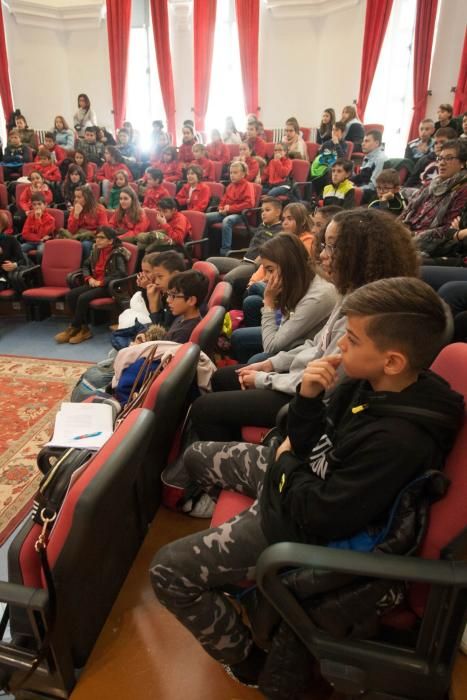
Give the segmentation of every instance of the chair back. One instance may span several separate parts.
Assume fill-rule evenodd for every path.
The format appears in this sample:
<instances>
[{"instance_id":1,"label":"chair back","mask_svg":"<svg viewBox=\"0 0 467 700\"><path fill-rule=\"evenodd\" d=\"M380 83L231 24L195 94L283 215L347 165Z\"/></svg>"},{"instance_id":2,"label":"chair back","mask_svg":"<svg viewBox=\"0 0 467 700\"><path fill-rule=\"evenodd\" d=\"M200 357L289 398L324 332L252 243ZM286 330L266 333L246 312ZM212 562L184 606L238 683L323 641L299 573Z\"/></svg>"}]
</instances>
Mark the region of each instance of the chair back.
<instances>
[{"instance_id":1,"label":"chair back","mask_svg":"<svg viewBox=\"0 0 467 700\"><path fill-rule=\"evenodd\" d=\"M317 154L319 149L319 145L316 143L308 141L306 141L306 143L307 151L310 162L313 162Z\"/></svg>"},{"instance_id":2,"label":"chair back","mask_svg":"<svg viewBox=\"0 0 467 700\"><path fill-rule=\"evenodd\" d=\"M265 154L267 159L272 159L274 155L274 153L275 143L271 142L266 142L265 150Z\"/></svg>"},{"instance_id":3,"label":"chair back","mask_svg":"<svg viewBox=\"0 0 467 700\"><path fill-rule=\"evenodd\" d=\"M223 163L218 161L212 161L214 168L214 179L217 183L221 178L223 167Z\"/></svg>"},{"instance_id":4,"label":"chair back","mask_svg":"<svg viewBox=\"0 0 467 700\"><path fill-rule=\"evenodd\" d=\"M12 234L13 232L13 220L11 212L7 209L2 209L4 208L0 209L0 213L1 213L7 217L9 224L8 222L8 227L5 231L4 233L8 234Z\"/></svg>"},{"instance_id":5,"label":"chair back","mask_svg":"<svg viewBox=\"0 0 467 700\"><path fill-rule=\"evenodd\" d=\"M370 131L375 130L380 131L383 135L384 131L384 124L371 123L369 124L363 124L365 133L366 134Z\"/></svg>"},{"instance_id":6,"label":"chair back","mask_svg":"<svg viewBox=\"0 0 467 700\"><path fill-rule=\"evenodd\" d=\"M204 274L208 279L209 283L207 297L209 299L218 279L219 273L216 267L211 263L207 261L198 261L193 264L192 269L196 270Z\"/></svg>"},{"instance_id":7,"label":"chair back","mask_svg":"<svg viewBox=\"0 0 467 700\"><path fill-rule=\"evenodd\" d=\"M311 132L311 128L309 127L302 127L301 125L300 129L302 136L302 137L305 142L310 141Z\"/></svg>"},{"instance_id":8,"label":"chair back","mask_svg":"<svg viewBox=\"0 0 467 700\"><path fill-rule=\"evenodd\" d=\"M363 195L363 191L360 187L355 187L354 189L355 201L355 205L356 207L360 206L362 201Z\"/></svg>"},{"instance_id":9,"label":"chair back","mask_svg":"<svg viewBox=\"0 0 467 700\"><path fill-rule=\"evenodd\" d=\"M99 200L100 194L100 187L99 183L93 182L89 182L91 183L87 183L87 185L91 190L95 196L96 200Z\"/></svg>"},{"instance_id":10,"label":"chair back","mask_svg":"<svg viewBox=\"0 0 467 700\"><path fill-rule=\"evenodd\" d=\"M176 184L172 182L163 180L162 184L166 189L168 192L170 197L175 197L176 193Z\"/></svg>"},{"instance_id":11,"label":"chair back","mask_svg":"<svg viewBox=\"0 0 467 700\"><path fill-rule=\"evenodd\" d=\"M157 217L157 210L144 207L144 211L149 221L149 230L154 231L159 229L159 223Z\"/></svg>"},{"instance_id":12,"label":"chair back","mask_svg":"<svg viewBox=\"0 0 467 700\"><path fill-rule=\"evenodd\" d=\"M208 306L208 310L215 306L223 306L227 311L230 307L230 304L233 290L232 286L229 282L225 281L219 281L216 285L209 299Z\"/></svg>"},{"instance_id":13,"label":"chair back","mask_svg":"<svg viewBox=\"0 0 467 700\"><path fill-rule=\"evenodd\" d=\"M347 147L346 155L346 159L350 159L352 155L354 147L354 143L351 141L345 141L345 143Z\"/></svg>"},{"instance_id":14,"label":"chair back","mask_svg":"<svg viewBox=\"0 0 467 700\"><path fill-rule=\"evenodd\" d=\"M182 214L187 218L191 225L192 229L190 234L192 241L200 241L205 235L207 221L205 213L192 210L184 210ZM203 257L202 252L202 244L192 246L193 257L199 260ZM220 185L220 183L205 183L209 185Z\"/></svg>"},{"instance_id":15,"label":"chair back","mask_svg":"<svg viewBox=\"0 0 467 700\"><path fill-rule=\"evenodd\" d=\"M7 189L5 184L1 183L0 184L0 208L3 209L7 209L8 205L8 194Z\"/></svg>"},{"instance_id":16,"label":"chair back","mask_svg":"<svg viewBox=\"0 0 467 700\"><path fill-rule=\"evenodd\" d=\"M98 170L97 164L91 161L88 162L89 170L91 171L92 175L92 181L95 182L97 174L97 170Z\"/></svg>"},{"instance_id":17,"label":"chair back","mask_svg":"<svg viewBox=\"0 0 467 700\"><path fill-rule=\"evenodd\" d=\"M138 196L138 187L137 183L133 181L129 181L128 185Z\"/></svg>"},{"instance_id":18,"label":"chair back","mask_svg":"<svg viewBox=\"0 0 467 700\"><path fill-rule=\"evenodd\" d=\"M299 159L292 159L292 167L291 174L294 182L307 182L310 171L310 164L307 160Z\"/></svg>"},{"instance_id":19,"label":"chair back","mask_svg":"<svg viewBox=\"0 0 467 700\"><path fill-rule=\"evenodd\" d=\"M128 242L122 241L122 245L125 249L129 251L130 257L127 263L127 275L129 276L135 273L138 257L138 249L137 245Z\"/></svg>"},{"instance_id":20,"label":"chair back","mask_svg":"<svg viewBox=\"0 0 467 700\"><path fill-rule=\"evenodd\" d=\"M225 314L225 308L221 306L213 306L208 311L192 332L190 338L190 342L196 343L205 354L211 356L216 344L217 339L221 332Z\"/></svg>"},{"instance_id":21,"label":"chair back","mask_svg":"<svg viewBox=\"0 0 467 700\"><path fill-rule=\"evenodd\" d=\"M50 240L45 242L41 266L43 286L50 287L67 287L67 275L81 267L82 247L80 241L65 239Z\"/></svg>"},{"instance_id":22,"label":"chair back","mask_svg":"<svg viewBox=\"0 0 467 700\"><path fill-rule=\"evenodd\" d=\"M262 195L262 185L258 183L250 183L252 186L254 190L254 208L256 208L260 206L260 202Z\"/></svg>"},{"instance_id":23,"label":"chair back","mask_svg":"<svg viewBox=\"0 0 467 700\"><path fill-rule=\"evenodd\" d=\"M205 184L209 186L210 190L212 196L218 197L220 199L222 198L224 194L225 188L223 184L219 182L206 182Z\"/></svg>"},{"instance_id":24,"label":"chair back","mask_svg":"<svg viewBox=\"0 0 467 700\"><path fill-rule=\"evenodd\" d=\"M22 169L22 176L27 177L31 174L31 172L37 169L37 164L33 162L28 162L23 164Z\"/></svg>"},{"instance_id":25,"label":"chair back","mask_svg":"<svg viewBox=\"0 0 467 700\"><path fill-rule=\"evenodd\" d=\"M239 144L226 144L229 150L230 154L230 160L239 155Z\"/></svg>"},{"instance_id":26,"label":"chair back","mask_svg":"<svg viewBox=\"0 0 467 700\"><path fill-rule=\"evenodd\" d=\"M273 141L274 131L273 129L264 129L264 140L267 142L271 142Z\"/></svg>"},{"instance_id":27,"label":"chair back","mask_svg":"<svg viewBox=\"0 0 467 700\"><path fill-rule=\"evenodd\" d=\"M55 232L64 227L64 211L54 208L47 208L46 211L51 215L52 215L55 221Z\"/></svg>"},{"instance_id":28,"label":"chair back","mask_svg":"<svg viewBox=\"0 0 467 700\"><path fill-rule=\"evenodd\" d=\"M409 173L409 169L405 166L403 166L398 169L400 184L403 185L408 177Z\"/></svg>"},{"instance_id":29,"label":"chair back","mask_svg":"<svg viewBox=\"0 0 467 700\"><path fill-rule=\"evenodd\" d=\"M3 183L4 181L4 170L3 166L0 165L0 182Z\"/></svg>"}]
</instances>

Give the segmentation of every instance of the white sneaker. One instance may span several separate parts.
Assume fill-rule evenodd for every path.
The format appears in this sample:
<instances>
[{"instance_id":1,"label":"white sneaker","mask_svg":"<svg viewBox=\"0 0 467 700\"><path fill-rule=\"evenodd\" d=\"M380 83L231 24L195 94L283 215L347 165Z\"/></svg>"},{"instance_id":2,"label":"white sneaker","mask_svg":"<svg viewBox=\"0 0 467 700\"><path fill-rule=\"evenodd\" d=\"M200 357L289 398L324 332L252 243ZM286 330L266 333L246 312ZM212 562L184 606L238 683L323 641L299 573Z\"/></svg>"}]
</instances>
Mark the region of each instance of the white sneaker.
<instances>
[{"instance_id":1,"label":"white sneaker","mask_svg":"<svg viewBox=\"0 0 467 700\"><path fill-rule=\"evenodd\" d=\"M467 655L467 625L461 640L460 647L461 651L465 654Z\"/></svg>"},{"instance_id":2,"label":"white sneaker","mask_svg":"<svg viewBox=\"0 0 467 700\"><path fill-rule=\"evenodd\" d=\"M214 511L215 506L215 502L204 492L194 506L188 513L191 517L202 518L211 518Z\"/></svg>"}]
</instances>

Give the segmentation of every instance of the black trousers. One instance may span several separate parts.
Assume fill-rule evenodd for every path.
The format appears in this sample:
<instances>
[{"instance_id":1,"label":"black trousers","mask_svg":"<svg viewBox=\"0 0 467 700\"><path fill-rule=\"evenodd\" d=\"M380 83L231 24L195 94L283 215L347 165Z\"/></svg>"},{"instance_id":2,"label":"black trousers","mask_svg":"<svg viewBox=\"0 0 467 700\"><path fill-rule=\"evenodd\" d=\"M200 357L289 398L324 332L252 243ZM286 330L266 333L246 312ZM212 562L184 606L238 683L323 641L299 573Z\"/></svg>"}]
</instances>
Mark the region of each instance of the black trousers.
<instances>
[{"instance_id":1,"label":"black trousers","mask_svg":"<svg viewBox=\"0 0 467 700\"><path fill-rule=\"evenodd\" d=\"M245 426L274 427L278 411L285 405L289 403L292 397L288 394L267 389L255 389L241 390L235 370L243 365L237 365L220 369L212 376L213 392L200 397L193 403L191 415L194 429L200 440L211 440L222 442L241 440L241 428Z\"/></svg>"},{"instance_id":2,"label":"black trousers","mask_svg":"<svg viewBox=\"0 0 467 700\"><path fill-rule=\"evenodd\" d=\"M66 296L67 301L73 313L71 324L74 328L79 328L86 324L89 304L93 299L105 297L109 295L107 286L93 288L86 284L81 286L71 289Z\"/></svg>"}]
</instances>

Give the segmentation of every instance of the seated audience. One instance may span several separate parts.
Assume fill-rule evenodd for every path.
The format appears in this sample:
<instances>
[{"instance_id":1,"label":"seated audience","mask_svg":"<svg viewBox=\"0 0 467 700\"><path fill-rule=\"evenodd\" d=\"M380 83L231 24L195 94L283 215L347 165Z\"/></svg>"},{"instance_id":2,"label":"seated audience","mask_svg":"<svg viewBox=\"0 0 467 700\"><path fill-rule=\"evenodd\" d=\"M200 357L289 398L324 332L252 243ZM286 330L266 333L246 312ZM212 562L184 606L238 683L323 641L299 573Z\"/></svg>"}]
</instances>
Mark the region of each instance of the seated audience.
<instances>
[{"instance_id":1,"label":"seated audience","mask_svg":"<svg viewBox=\"0 0 467 700\"><path fill-rule=\"evenodd\" d=\"M51 186L55 183L61 183L62 179L61 173L58 167L53 163L52 155L45 147L41 146L38 151L35 161L35 166L41 174L48 185Z\"/></svg>"},{"instance_id":2,"label":"seated audience","mask_svg":"<svg viewBox=\"0 0 467 700\"><path fill-rule=\"evenodd\" d=\"M266 166L263 171L261 180L263 184L263 193L268 193L269 196L276 197L280 195L287 195L291 192L292 178L291 180L292 166L292 161L287 155L287 147L280 143L274 144L274 153L273 157Z\"/></svg>"},{"instance_id":3,"label":"seated audience","mask_svg":"<svg viewBox=\"0 0 467 700\"><path fill-rule=\"evenodd\" d=\"M219 130L215 129L211 131L211 143L206 145L207 156L211 161L220 162L224 165L227 165L230 161L230 152L227 146L222 140L221 135Z\"/></svg>"},{"instance_id":4,"label":"seated audience","mask_svg":"<svg viewBox=\"0 0 467 700\"><path fill-rule=\"evenodd\" d=\"M408 143L405 152L405 158L415 162L428 153L433 150L434 144L434 140L433 136L435 131L435 126L432 119L423 119L419 125L419 137L413 140Z\"/></svg>"},{"instance_id":5,"label":"seated audience","mask_svg":"<svg viewBox=\"0 0 467 700\"><path fill-rule=\"evenodd\" d=\"M203 171L199 165L193 164L187 168L187 182L179 191L175 197L181 209L185 209L203 212L207 209L211 195L211 191L208 185L202 181L203 177Z\"/></svg>"},{"instance_id":6,"label":"seated audience","mask_svg":"<svg viewBox=\"0 0 467 700\"><path fill-rule=\"evenodd\" d=\"M246 179L250 182L257 182L260 170L259 159L251 155L251 150L249 144L246 142L242 142L239 146L239 155L235 157L232 162L241 162L245 164L247 168L247 172Z\"/></svg>"},{"instance_id":7,"label":"seated audience","mask_svg":"<svg viewBox=\"0 0 467 700\"><path fill-rule=\"evenodd\" d=\"M63 116L59 115L55 117L53 131L57 145L64 149L67 153L71 153L74 149L75 138L74 133Z\"/></svg>"},{"instance_id":8,"label":"seated audience","mask_svg":"<svg viewBox=\"0 0 467 700\"><path fill-rule=\"evenodd\" d=\"M384 164L387 159L382 144L382 135L380 131L372 130L367 133L363 139L362 150L365 155L362 162L358 175L353 175L351 180L364 191L362 203L368 203L376 193L376 178L383 168Z\"/></svg>"},{"instance_id":9,"label":"seated audience","mask_svg":"<svg viewBox=\"0 0 467 700\"><path fill-rule=\"evenodd\" d=\"M86 185L86 177L82 168L72 162L68 168L62 187L62 196L67 209L71 209L74 203L75 191L78 187L82 187Z\"/></svg>"},{"instance_id":10,"label":"seated audience","mask_svg":"<svg viewBox=\"0 0 467 700\"><path fill-rule=\"evenodd\" d=\"M33 129L29 128L25 117L21 114L17 114L15 117L15 125L20 137L22 144L34 150L37 148L37 143L35 133Z\"/></svg>"},{"instance_id":11,"label":"seated audience","mask_svg":"<svg viewBox=\"0 0 467 700\"><path fill-rule=\"evenodd\" d=\"M52 202L53 196L50 189L46 183L42 174L38 171L32 171L28 177L30 184L23 189L17 201L17 208L26 214L32 209L32 194L41 193L44 197L46 205L48 205Z\"/></svg>"},{"instance_id":12,"label":"seated audience","mask_svg":"<svg viewBox=\"0 0 467 700\"><path fill-rule=\"evenodd\" d=\"M118 205L109 220L109 225L116 230L121 239L133 238L139 233L149 231L150 223L146 213L140 204L136 192L128 186L123 188L120 192Z\"/></svg>"},{"instance_id":13,"label":"seated audience","mask_svg":"<svg viewBox=\"0 0 467 700\"><path fill-rule=\"evenodd\" d=\"M191 231L191 225L189 221L182 213L178 211L176 200L170 197L161 198L157 215L158 223L158 229L162 231L176 244L183 246L184 242L189 238Z\"/></svg>"},{"instance_id":14,"label":"seated audience","mask_svg":"<svg viewBox=\"0 0 467 700\"><path fill-rule=\"evenodd\" d=\"M176 183L182 179L182 174L181 165L178 161L177 149L174 147L166 147L162 152L162 157L161 161L151 161L151 166L161 170L164 176L164 180Z\"/></svg>"},{"instance_id":15,"label":"seated audience","mask_svg":"<svg viewBox=\"0 0 467 700\"><path fill-rule=\"evenodd\" d=\"M349 209L355 207L355 190L354 185L349 178L352 173L353 165L351 161L340 158L335 161L331 168L331 184L326 185L323 190L323 203L325 206L332 205L337 205L345 209Z\"/></svg>"},{"instance_id":16,"label":"seated audience","mask_svg":"<svg viewBox=\"0 0 467 700\"><path fill-rule=\"evenodd\" d=\"M43 147L48 150L52 157L52 162L57 165L60 165L68 156L67 152L63 148L56 144L55 138L55 134L52 132L46 132L44 136L44 140ZM38 161L39 153L35 159L36 163Z\"/></svg>"},{"instance_id":17,"label":"seated audience","mask_svg":"<svg viewBox=\"0 0 467 700\"><path fill-rule=\"evenodd\" d=\"M331 135L330 139L323 141L318 154L329 153L335 154L335 158L345 158L347 153L347 145L344 139L345 125L342 121L336 121L331 128Z\"/></svg>"},{"instance_id":18,"label":"seated audience","mask_svg":"<svg viewBox=\"0 0 467 700\"><path fill-rule=\"evenodd\" d=\"M130 134L128 130L123 128L118 131L116 147L122 158L124 163L136 178L139 174L139 168L137 165L137 149L134 143L131 142L130 138Z\"/></svg>"},{"instance_id":19,"label":"seated audience","mask_svg":"<svg viewBox=\"0 0 467 700\"><path fill-rule=\"evenodd\" d=\"M73 159L73 163L79 166L84 172L86 176L86 181L89 183L95 181L95 175L97 171L94 163L89 163L86 155L83 150L78 149L74 152Z\"/></svg>"},{"instance_id":20,"label":"seated audience","mask_svg":"<svg viewBox=\"0 0 467 700\"><path fill-rule=\"evenodd\" d=\"M188 167L191 163L193 159L193 147L197 142L193 127L188 125L184 125L182 131L182 143L178 150L178 160L181 167L184 168Z\"/></svg>"},{"instance_id":21,"label":"seated audience","mask_svg":"<svg viewBox=\"0 0 467 700\"><path fill-rule=\"evenodd\" d=\"M97 181L102 183L102 193L106 201L108 201L110 191L113 185L113 181L115 174L119 171L124 171L126 174L129 181L133 181L133 176L127 165L123 161L123 157L115 146L106 146L104 150L104 155L105 163L98 169L96 177Z\"/></svg>"},{"instance_id":22,"label":"seated audience","mask_svg":"<svg viewBox=\"0 0 467 700\"><path fill-rule=\"evenodd\" d=\"M162 198L169 197L169 193L162 183L164 178L162 171L159 169L150 167L146 169L146 186L143 191L143 208L157 209Z\"/></svg>"},{"instance_id":23,"label":"seated audience","mask_svg":"<svg viewBox=\"0 0 467 700\"><path fill-rule=\"evenodd\" d=\"M64 237L71 237L81 241L83 249L83 259L87 258L91 250L97 229L107 226L108 221L107 212L104 206L98 203L92 190L87 186L75 187L73 208L71 208L67 224L67 231L61 232Z\"/></svg>"},{"instance_id":24,"label":"seated audience","mask_svg":"<svg viewBox=\"0 0 467 700\"><path fill-rule=\"evenodd\" d=\"M365 134L363 125L359 119L358 119L356 110L353 105L346 105L342 111L341 120L345 125L344 140L353 142L355 152L360 152L362 149L362 145Z\"/></svg>"},{"instance_id":25,"label":"seated audience","mask_svg":"<svg viewBox=\"0 0 467 700\"><path fill-rule=\"evenodd\" d=\"M336 121L335 110L331 108L326 108L323 112L321 121L320 125L317 130L316 138L316 142L321 145L326 141L330 140L332 136L332 127Z\"/></svg>"},{"instance_id":26,"label":"seated audience","mask_svg":"<svg viewBox=\"0 0 467 700\"><path fill-rule=\"evenodd\" d=\"M284 143L288 150L288 154L293 154L293 157L305 160L309 160L306 144L300 134L300 128L297 120L295 117L291 117L286 121Z\"/></svg>"},{"instance_id":27,"label":"seated audience","mask_svg":"<svg viewBox=\"0 0 467 700\"><path fill-rule=\"evenodd\" d=\"M183 256L175 251L168 251L161 253L151 253L144 256L141 266L141 271L137 276L137 286L143 290L143 297L146 303L152 323L159 325L168 330L176 318L172 313L168 303L167 293L170 286L171 279L177 274L185 271L185 262Z\"/></svg>"},{"instance_id":28,"label":"seated audience","mask_svg":"<svg viewBox=\"0 0 467 700\"><path fill-rule=\"evenodd\" d=\"M297 237L289 233L281 233L262 245L260 249L260 262L264 270L264 300L259 296L260 310L260 326L240 328L233 332L231 339L233 357L240 362L259 361L270 355L302 345L305 339L314 337L327 319L336 301L336 293L333 285L316 273L315 264L304 249L303 245ZM256 304L255 296L247 296L244 302L245 320L249 312L245 307L251 301Z\"/></svg>"},{"instance_id":29,"label":"seated audience","mask_svg":"<svg viewBox=\"0 0 467 700\"><path fill-rule=\"evenodd\" d=\"M87 324L87 315L90 302L95 299L109 296L108 284L113 280L127 276L127 265L130 255L128 251L124 248L116 232L111 228L105 226L98 229L90 255L84 263L83 268L84 284L69 291L65 297L73 315L69 328L55 335L55 342L62 343L78 344L92 337L92 333Z\"/></svg>"},{"instance_id":30,"label":"seated audience","mask_svg":"<svg viewBox=\"0 0 467 700\"><path fill-rule=\"evenodd\" d=\"M124 170L117 170L114 175L112 182L112 186L108 195L107 206L109 210L114 210L118 208L120 200L120 194L124 188L128 188L129 184L128 173Z\"/></svg>"},{"instance_id":31,"label":"seated audience","mask_svg":"<svg viewBox=\"0 0 467 700\"><path fill-rule=\"evenodd\" d=\"M400 181L399 174L396 169L389 168L382 170L376 178L376 198L371 201L369 207L386 211L391 214L398 216L402 213L405 207L404 202L400 193Z\"/></svg>"},{"instance_id":32,"label":"seated audience","mask_svg":"<svg viewBox=\"0 0 467 700\"><path fill-rule=\"evenodd\" d=\"M230 251L234 226L242 221L241 212L245 209L254 207L255 203L255 196L252 184L248 182L246 178L247 170L245 163L239 162L233 162L230 167L230 178L231 182L226 189L224 195L221 200L217 212L211 212L207 214L208 226L218 222L222 222L222 239L220 252L221 256L225 256Z\"/></svg>"},{"instance_id":33,"label":"seated audience","mask_svg":"<svg viewBox=\"0 0 467 700\"><path fill-rule=\"evenodd\" d=\"M202 273L195 270L189 270L171 276L168 287L167 302L174 320L163 339L179 343L184 343L188 341L192 332L201 319L200 308L207 295L209 283L207 277Z\"/></svg>"},{"instance_id":34,"label":"seated audience","mask_svg":"<svg viewBox=\"0 0 467 700\"><path fill-rule=\"evenodd\" d=\"M258 125L257 121L248 123L246 141L248 144L251 151L252 155L258 156L262 158L266 158L266 142L259 136L258 131Z\"/></svg>"},{"instance_id":35,"label":"seated audience","mask_svg":"<svg viewBox=\"0 0 467 700\"><path fill-rule=\"evenodd\" d=\"M459 134L459 126L457 121L453 117L453 108L451 104L444 103L439 106L437 111L438 119L435 123L435 130L441 128L453 128L456 132L456 136L460 135Z\"/></svg>"},{"instance_id":36,"label":"seated audience","mask_svg":"<svg viewBox=\"0 0 467 700\"><path fill-rule=\"evenodd\" d=\"M455 235L451 227L452 221L460 214L467 201L467 172L466 168L467 154L467 144L459 139L445 142L438 157L439 167L439 176L432 181L430 185L424 188L410 199L406 210L401 217L401 221L415 234L417 243L423 254L428 257L435 257L442 256L444 247Z\"/></svg>"},{"instance_id":37,"label":"seated audience","mask_svg":"<svg viewBox=\"0 0 467 700\"><path fill-rule=\"evenodd\" d=\"M2 165L4 169L4 176L7 181L13 179L21 174L23 164L31 161L31 152L29 148L21 143L21 139L18 130L14 129L9 132L7 145L4 151Z\"/></svg>"},{"instance_id":38,"label":"seated audience","mask_svg":"<svg viewBox=\"0 0 467 700\"><path fill-rule=\"evenodd\" d=\"M140 135L139 131L133 128L132 122L126 121L122 123L122 128L125 129L128 134L129 138L129 143L136 148L138 148L140 140Z\"/></svg>"},{"instance_id":39,"label":"seated audience","mask_svg":"<svg viewBox=\"0 0 467 700\"><path fill-rule=\"evenodd\" d=\"M457 134L452 128L440 128L435 132L433 150L429 151L426 155L421 156L417 161L413 171L404 183L404 188L419 188L426 185L438 174L436 161L437 157L440 153L442 145L449 140L456 139Z\"/></svg>"},{"instance_id":40,"label":"seated audience","mask_svg":"<svg viewBox=\"0 0 467 700\"><path fill-rule=\"evenodd\" d=\"M87 127L97 127L97 118L95 113L91 106L89 97L85 94L80 94L78 97L78 108L73 117L74 128L81 138Z\"/></svg>"},{"instance_id":41,"label":"seated audience","mask_svg":"<svg viewBox=\"0 0 467 700\"><path fill-rule=\"evenodd\" d=\"M79 138L79 148L85 155L88 161L94 163L99 167L104 161L104 150L105 148L103 144L97 141L97 127L93 126L87 126L84 131L84 138Z\"/></svg>"},{"instance_id":42,"label":"seated audience","mask_svg":"<svg viewBox=\"0 0 467 700\"><path fill-rule=\"evenodd\" d=\"M201 169L202 173L202 180L209 181L215 181L215 175L214 166L213 162L206 157L207 152L206 147L202 144L197 144L193 145L192 152L192 160L191 164L197 166Z\"/></svg>"},{"instance_id":43,"label":"seated audience","mask_svg":"<svg viewBox=\"0 0 467 700\"><path fill-rule=\"evenodd\" d=\"M54 234L56 225L54 217L47 210L47 204L43 193L36 193L31 196L31 209L28 213L21 233L22 247L23 253L27 254L32 250L36 251L35 261L40 262L43 253L44 243L54 237Z\"/></svg>"},{"instance_id":44,"label":"seated audience","mask_svg":"<svg viewBox=\"0 0 467 700\"><path fill-rule=\"evenodd\" d=\"M164 123L160 120L156 120L152 122L151 143L152 152L155 160L159 159L164 148L170 145L170 139L168 134L164 130Z\"/></svg>"},{"instance_id":45,"label":"seated audience","mask_svg":"<svg viewBox=\"0 0 467 700\"><path fill-rule=\"evenodd\" d=\"M240 144L242 140L240 132L236 128L234 121L232 117L227 117L225 121L225 126L223 136L223 140L225 144Z\"/></svg>"},{"instance_id":46,"label":"seated audience","mask_svg":"<svg viewBox=\"0 0 467 700\"><path fill-rule=\"evenodd\" d=\"M159 601L197 638L205 651L222 664L227 664L229 673L240 682L260 685L268 667L267 654L256 645L241 608L226 595L225 588L255 578L255 568L259 555L271 544L285 541L336 544L361 533L372 537L374 546L402 489L429 468L441 470L464 417L464 399L437 376L426 370L442 342L447 327L443 305L434 291L419 279L379 280L352 293L344 300L342 311L347 330L338 342L338 353L328 354L307 364L299 389L290 404L286 438L277 450L247 443L223 444L196 442L187 449L183 460L191 482L216 499L221 489L231 489L256 499L250 508L219 526L196 533L167 544L158 551L151 564L151 581ZM350 378L328 401L329 393L336 385L340 371ZM438 407L433 431L431 418L420 417L424 408ZM378 411L379 405L394 409L394 415ZM307 691L299 681L294 690ZM394 429L403 439L394 440ZM366 397L362 414L362 392ZM274 672L280 664L276 658Z\"/></svg>"},{"instance_id":47,"label":"seated audience","mask_svg":"<svg viewBox=\"0 0 467 700\"><path fill-rule=\"evenodd\" d=\"M16 237L6 233L10 226L9 220L7 216L4 212L0 212L0 291L10 288L15 286L12 273L21 268L27 267L28 263L25 257L20 244Z\"/></svg>"}]
</instances>

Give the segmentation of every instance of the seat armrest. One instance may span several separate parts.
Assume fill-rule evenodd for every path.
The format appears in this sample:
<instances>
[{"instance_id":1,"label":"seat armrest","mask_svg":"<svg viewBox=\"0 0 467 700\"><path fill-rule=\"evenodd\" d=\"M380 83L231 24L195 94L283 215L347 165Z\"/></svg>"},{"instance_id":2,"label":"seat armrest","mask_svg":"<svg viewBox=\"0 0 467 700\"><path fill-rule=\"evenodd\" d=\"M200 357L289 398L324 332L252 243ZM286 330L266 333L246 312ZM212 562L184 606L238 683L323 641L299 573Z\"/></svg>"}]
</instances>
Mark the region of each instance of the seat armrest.
<instances>
[{"instance_id":1,"label":"seat armrest","mask_svg":"<svg viewBox=\"0 0 467 700\"><path fill-rule=\"evenodd\" d=\"M125 298L130 298L135 293L137 286L136 284L137 274L136 274L113 280L108 285L110 294L116 301L120 301Z\"/></svg>"},{"instance_id":2,"label":"seat armrest","mask_svg":"<svg viewBox=\"0 0 467 700\"><path fill-rule=\"evenodd\" d=\"M84 284L84 274L82 269L79 269L72 272L67 275L67 283L70 289Z\"/></svg>"},{"instance_id":3,"label":"seat armrest","mask_svg":"<svg viewBox=\"0 0 467 700\"><path fill-rule=\"evenodd\" d=\"M42 280L41 265L33 265L33 266L24 268L18 271L18 276L21 282L25 288L28 288L36 286L40 286Z\"/></svg>"}]
</instances>

